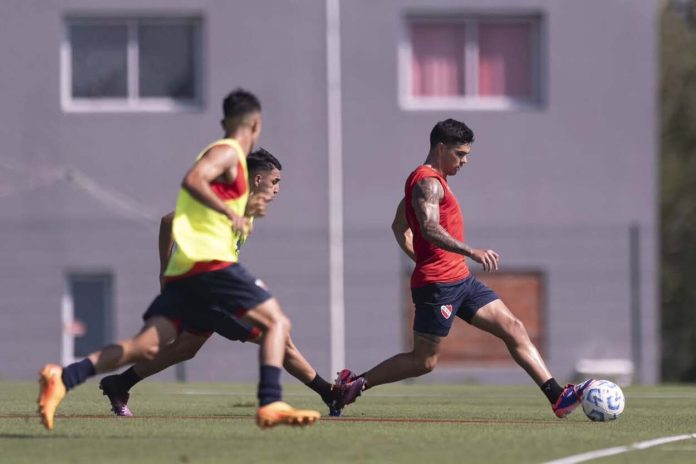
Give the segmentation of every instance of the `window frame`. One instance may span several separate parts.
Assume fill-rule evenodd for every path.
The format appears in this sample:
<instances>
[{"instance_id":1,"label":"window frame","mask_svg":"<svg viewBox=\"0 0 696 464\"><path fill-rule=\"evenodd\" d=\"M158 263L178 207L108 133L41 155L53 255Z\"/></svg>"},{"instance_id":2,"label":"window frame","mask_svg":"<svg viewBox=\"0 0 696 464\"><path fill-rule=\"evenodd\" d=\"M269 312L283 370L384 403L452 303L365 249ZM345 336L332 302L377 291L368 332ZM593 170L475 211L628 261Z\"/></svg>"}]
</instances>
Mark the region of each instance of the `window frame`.
<instances>
[{"instance_id":1,"label":"window frame","mask_svg":"<svg viewBox=\"0 0 696 464\"><path fill-rule=\"evenodd\" d=\"M439 13L407 14L402 21L401 36L398 49L398 101L403 110L519 110L538 109L543 106L547 87L546 69L547 65L547 51L546 28L543 15L537 12L503 13L469 13L446 14ZM528 97L494 96L480 96L476 94L478 90L479 58L479 24L499 23L529 24L532 36L531 65L532 96ZM464 82L465 94L460 96L417 96L413 94L413 83L412 66L413 52L411 38L411 27L415 24L441 24L446 25L459 24L464 26L466 39L465 50Z\"/></svg>"},{"instance_id":2,"label":"window frame","mask_svg":"<svg viewBox=\"0 0 696 464\"><path fill-rule=\"evenodd\" d=\"M60 59L61 105L64 112L182 112L200 110L203 105L203 86L204 76L203 53L203 18L197 15L175 16L170 15L134 16L91 16L70 15L63 19L63 36L60 47ZM78 24L97 25L125 25L127 29L127 96L123 98L108 97L104 98L75 98L72 94L72 44L70 40L70 27ZM139 97L139 54L138 31L141 24L172 25L185 25L193 27L194 97L185 99L166 97Z\"/></svg>"},{"instance_id":3,"label":"window frame","mask_svg":"<svg viewBox=\"0 0 696 464\"><path fill-rule=\"evenodd\" d=\"M75 352L75 335L68 329L75 321L75 302L72 284L79 281L86 282L102 282L107 284L108 292L103 294L104 319L102 328L106 339L105 344L113 340L115 333L116 301L116 283L115 274L109 269L66 269L63 273L63 292L61 296L61 327L62 331L61 342L61 361L64 366L76 361Z\"/></svg>"}]
</instances>

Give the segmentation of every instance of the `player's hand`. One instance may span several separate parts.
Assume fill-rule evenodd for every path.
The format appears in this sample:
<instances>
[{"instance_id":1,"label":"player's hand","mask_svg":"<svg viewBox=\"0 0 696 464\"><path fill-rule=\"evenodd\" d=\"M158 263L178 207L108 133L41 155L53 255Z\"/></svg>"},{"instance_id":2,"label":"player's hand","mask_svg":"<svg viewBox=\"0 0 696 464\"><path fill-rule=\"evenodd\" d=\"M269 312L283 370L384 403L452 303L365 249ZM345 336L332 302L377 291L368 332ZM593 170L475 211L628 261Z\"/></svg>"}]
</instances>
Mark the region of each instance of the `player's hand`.
<instances>
[{"instance_id":1,"label":"player's hand","mask_svg":"<svg viewBox=\"0 0 696 464\"><path fill-rule=\"evenodd\" d=\"M266 193L262 192L250 196L246 206L245 213L245 217L264 217L267 213L268 204L273 201L273 197L272 193Z\"/></svg>"},{"instance_id":2,"label":"player's hand","mask_svg":"<svg viewBox=\"0 0 696 464\"><path fill-rule=\"evenodd\" d=\"M497 271L499 267L499 261L500 257L498 253L493 250L489 249L474 249L471 254L471 258L478 263L482 264L484 270L488 272Z\"/></svg>"},{"instance_id":3,"label":"player's hand","mask_svg":"<svg viewBox=\"0 0 696 464\"><path fill-rule=\"evenodd\" d=\"M231 222L231 226L232 230L240 235L244 235L249 228L249 220L245 217L241 217L231 212L227 215Z\"/></svg>"}]
</instances>

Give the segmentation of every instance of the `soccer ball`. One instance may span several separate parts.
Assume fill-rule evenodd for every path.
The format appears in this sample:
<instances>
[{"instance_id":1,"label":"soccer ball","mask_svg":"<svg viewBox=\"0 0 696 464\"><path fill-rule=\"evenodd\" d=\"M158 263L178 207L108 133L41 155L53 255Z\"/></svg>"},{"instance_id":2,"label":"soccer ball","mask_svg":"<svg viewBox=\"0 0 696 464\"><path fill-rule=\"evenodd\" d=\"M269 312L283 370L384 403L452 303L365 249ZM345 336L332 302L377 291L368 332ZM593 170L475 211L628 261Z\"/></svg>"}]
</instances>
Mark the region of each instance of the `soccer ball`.
<instances>
[{"instance_id":1,"label":"soccer ball","mask_svg":"<svg viewBox=\"0 0 696 464\"><path fill-rule=\"evenodd\" d=\"M625 397L620 387L612 382L605 380L594 380L586 388L583 396L582 405L584 412L589 419L593 421L611 421L617 419L619 415L623 412L625 405Z\"/></svg>"}]
</instances>

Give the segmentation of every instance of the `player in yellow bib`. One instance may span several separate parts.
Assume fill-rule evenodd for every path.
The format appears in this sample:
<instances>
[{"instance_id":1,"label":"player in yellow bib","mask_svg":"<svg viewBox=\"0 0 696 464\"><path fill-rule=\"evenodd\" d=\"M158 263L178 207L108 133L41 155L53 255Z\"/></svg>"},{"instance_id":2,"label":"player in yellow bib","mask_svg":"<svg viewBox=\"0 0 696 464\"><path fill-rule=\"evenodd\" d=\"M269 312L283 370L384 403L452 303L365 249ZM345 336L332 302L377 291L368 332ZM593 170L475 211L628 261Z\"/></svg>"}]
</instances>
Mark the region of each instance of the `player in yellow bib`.
<instances>
[{"instance_id":1,"label":"player in yellow bib","mask_svg":"<svg viewBox=\"0 0 696 464\"><path fill-rule=\"evenodd\" d=\"M193 358L214 332L230 340L257 343L261 341L260 332L257 328L245 323L234 317L229 317L218 324L214 331L182 326L180 334L174 343L163 348L153 360L140 361L121 374L107 376L101 379L99 386L110 402L115 416L129 417L133 415L128 405L130 388L144 379L173 365ZM245 215L249 220L266 215L264 211L258 211L259 207L265 207L264 199L268 194L273 200L279 192L280 186L282 165L272 154L263 148L259 148L247 156L247 165L249 173L250 194ZM284 367L289 373L315 391L329 407L330 416L339 416L341 411L333 406L338 398L330 383L323 379L305 358L288 336L284 362ZM162 278L167 268L173 248L172 231L172 220L174 216L173 212L163 216L160 226L159 250ZM236 254L247 239L247 234L237 238L238 246L235 250Z\"/></svg>"},{"instance_id":2,"label":"player in yellow bib","mask_svg":"<svg viewBox=\"0 0 696 464\"><path fill-rule=\"evenodd\" d=\"M283 401L279 379L290 329L290 322L277 302L237 260L235 251L239 237L248 233L249 221L244 215L249 194L246 157L258 140L262 123L260 102L252 93L239 89L227 95L223 103L225 137L205 148L182 181L173 222L173 235L176 245L165 274L166 284L145 313L146 324L136 336L104 347L80 361L64 367L53 364L45 364L40 372L39 411L44 427L53 429L55 411L67 392L84 382L89 377L114 370L125 365L154 358L160 348L176 341L181 327L175 321L179 320L184 326L213 331L221 321L232 316L259 329L262 335L260 346L260 380L258 388L259 407L256 416L257 426L264 428L281 424L302 425L315 423L321 415L316 411L295 409ZM264 209L262 200L257 207Z\"/></svg>"}]
</instances>

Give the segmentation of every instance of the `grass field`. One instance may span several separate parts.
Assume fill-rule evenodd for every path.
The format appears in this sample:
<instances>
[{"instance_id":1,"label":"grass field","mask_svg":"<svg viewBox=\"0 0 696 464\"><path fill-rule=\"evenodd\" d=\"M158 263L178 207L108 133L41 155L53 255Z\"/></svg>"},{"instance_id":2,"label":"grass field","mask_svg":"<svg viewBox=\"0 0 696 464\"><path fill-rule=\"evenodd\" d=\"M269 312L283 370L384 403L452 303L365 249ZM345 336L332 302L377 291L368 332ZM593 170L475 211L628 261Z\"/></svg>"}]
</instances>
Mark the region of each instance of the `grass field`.
<instances>
[{"instance_id":1,"label":"grass field","mask_svg":"<svg viewBox=\"0 0 696 464\"><path fill-rule=\"evenodd\" d=\"M469 385L390 385L371 390L345 410L343 419L323 418L316 426L300 429L282 427L260 432L254 424L255 392L253 385L144 383L134 388L130 404L136 418L117 418L111 415L107 402L93 381L70 393L59 409L53 432L44 431L35 414L36 385L32 383L0 382L0 463L97 463L124 462L163 463L256 463L260 462L311 463L347 462L354 463L538 463L605 448L628 445L641 441L696 432L696 387L635 387L625 389L627 400L626 412L613 423L591 423L579 409L567 420L557 420L537 388ZM590 462L613 463L627 462L696 463L696 435L688 439L602 458ZM327 412L316 396L302 385L286 385L285 398L295 406L321 408L322 414Z\"/></svg>"}]
</instances>

